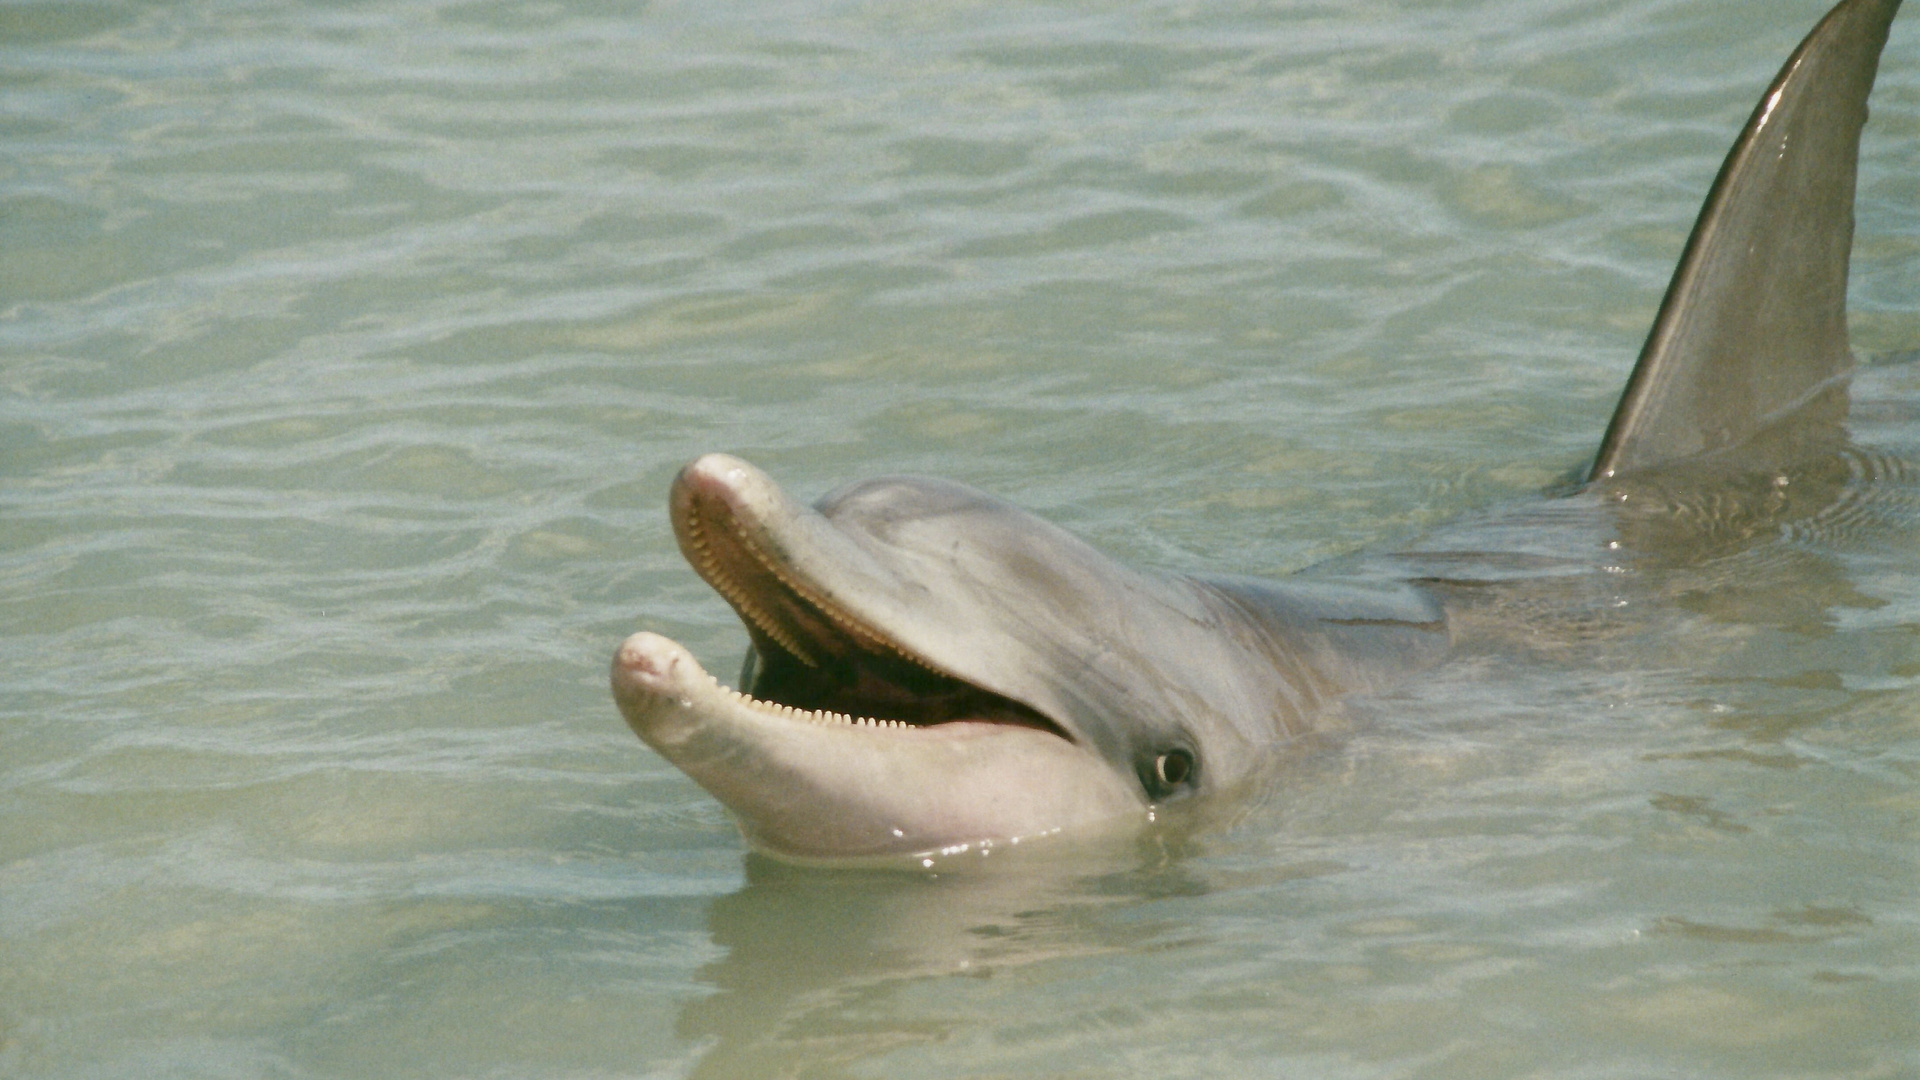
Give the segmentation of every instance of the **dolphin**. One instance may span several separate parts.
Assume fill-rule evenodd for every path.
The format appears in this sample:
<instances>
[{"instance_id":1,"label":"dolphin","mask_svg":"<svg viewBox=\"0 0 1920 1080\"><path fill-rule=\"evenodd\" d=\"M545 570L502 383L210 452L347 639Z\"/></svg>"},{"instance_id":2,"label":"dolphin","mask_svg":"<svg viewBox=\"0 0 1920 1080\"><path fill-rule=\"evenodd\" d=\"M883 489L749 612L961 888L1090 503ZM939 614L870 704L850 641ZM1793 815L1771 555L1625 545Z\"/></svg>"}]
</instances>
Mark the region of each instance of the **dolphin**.
<instances>
[{"instance_id":1,"label":"dolphin","mask_svg":"<svg viewBox=\"0 0 1920 1080\"><path fill-rule=\"evenodd\" d=\"M961 483L912 476L858 481L807 507L745 460L709 453L681 470L668 498L675 536L691 567L737 611L751 642L736 691L706 672L685 647L650 631L629 636L612 657L612 695L635 734L726 806L753 848L792 861L854 862L1001 850L1044 836L1137 829L1167 806L1250 782L1279 746L1311 728L1344 695L1383 689L1445 659L1454 643L1444 591L1414 579L1393 589L1173 574L1130 568L1045 520ZM1681 475L1687 483L1786 467L1840 441L1851 368L1845 304L1859 138L1880 55L1900 0L1843 0L1806 36L1761 98L1710 189L1638 361L1581 486L1591 491Z\"/></svg>"}]
</instances>

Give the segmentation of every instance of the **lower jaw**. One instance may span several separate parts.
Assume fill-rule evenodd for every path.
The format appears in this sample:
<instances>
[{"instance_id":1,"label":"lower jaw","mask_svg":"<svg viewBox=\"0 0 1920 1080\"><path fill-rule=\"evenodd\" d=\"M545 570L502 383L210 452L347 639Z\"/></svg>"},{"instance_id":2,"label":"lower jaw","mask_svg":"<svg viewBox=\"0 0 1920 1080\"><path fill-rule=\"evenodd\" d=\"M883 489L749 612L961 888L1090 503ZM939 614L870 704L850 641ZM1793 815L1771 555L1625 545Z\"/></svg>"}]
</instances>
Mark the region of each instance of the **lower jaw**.
<instances>
[{"instance_id":1,"label":"lower jaw","mask_svg":"<svg viewBox=\"0 0 1920 1080\"><path fill-rule=\"evenodd\" d=\"M1104 820L1137 818L1145 804L1071 741L1035 727L969 718L934 725L881 727L810 720L769 711L719 687L682 647L653 635L635 635L614 659L614 693L635 733L731 810L751 846L784 860L814 862L891 861L954 849L975 851L1066 831L1078 833Z\"/></svg>"}]
</instances>

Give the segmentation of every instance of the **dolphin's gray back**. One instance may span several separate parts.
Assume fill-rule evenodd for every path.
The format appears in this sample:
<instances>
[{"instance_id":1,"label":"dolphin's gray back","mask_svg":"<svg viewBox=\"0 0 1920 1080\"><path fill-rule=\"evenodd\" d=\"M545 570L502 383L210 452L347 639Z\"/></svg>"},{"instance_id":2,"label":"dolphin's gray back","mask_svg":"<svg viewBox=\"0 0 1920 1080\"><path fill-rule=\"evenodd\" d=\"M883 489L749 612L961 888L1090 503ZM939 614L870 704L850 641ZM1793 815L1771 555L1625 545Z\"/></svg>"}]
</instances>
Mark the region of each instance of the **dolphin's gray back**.
<instances>
[{"instance_id":1,"label":"dolphin's gray back","mask_svg":"<svg viewBox=\"0 0 1920 1080\"><path fill-rule=\"evenodd\" d=\"M1644 485L1666 479L1721 488L1737 474L1770 473L1805 464L1839 445L1848 405L1847 380L1853 365L1846 325L1846 298L1859 142L1878 65L1899 0L1842 0L1793 52L1743 128L1711 188L1587 479ZM1199 580L1243 615L1252 642L1285 684L1288 716L1305 715L1334 694L1389 686L1447 655L1452 632L1436 592L1411 585L1398 592L1291 579L1284 583L1208 578ZM1456 593L1469 583L1440 574L1436 580ZM1698 548L1701 537L1682 531L1678 545Z\"/></svg>"},{"instance_id":2,"label":"dolphin's gray back","mask_svg":"<svg viewBox=\"0 0 1920 1080\"><path fill-rule=\"evenodd\" d=\"M1294 578L1281 581L1208 575L1192 579L1229 602L1256 632L1257 646L1275 670L1285 675L1293 693L1308 699L1303 710L1323 708L1333 697L1349 693L1381 690L1403 682L1411 674L1440 662L1449 653L1450 635L1446 614L1433 594L1409 582L1364 587Z\"/></svg>"},{"instance_id":3,"label":"dolphin's gray back","mask_svg":"<svg viewBox=\"0 0 1920 1080\"><path fill-rule=\"evenodd\" d=\"M1845 312L1858 146L1880 55L1900 0L1849 0L1832 10L1788 60L1738 138L1710 191L1588 478L1594 481L1736 449L1741 467L1779 468L1804 451L1807 440L1837 435L1847 408L1846 378L1852 367Z\"/></svg>"}]
</instances>

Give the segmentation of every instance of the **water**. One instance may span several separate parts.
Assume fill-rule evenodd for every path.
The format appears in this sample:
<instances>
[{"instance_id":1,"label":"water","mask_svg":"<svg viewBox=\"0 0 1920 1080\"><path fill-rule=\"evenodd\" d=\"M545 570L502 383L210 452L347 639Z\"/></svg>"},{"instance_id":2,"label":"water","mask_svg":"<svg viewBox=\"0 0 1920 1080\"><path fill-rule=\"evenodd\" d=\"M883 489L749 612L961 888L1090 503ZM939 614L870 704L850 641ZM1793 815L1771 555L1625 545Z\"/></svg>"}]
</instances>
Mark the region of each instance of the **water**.
<instances>
[{"instance_id":1,"label":"water","mask_svg":"<svg viewBox=\"0 0 1920 1080\"><path fill-rule=\"evenodd\" d=\"M628 734L606 695L605 658L631 629L659 629L728 671L744 635L673 551L662 496L676 466L711 448L742 453L805 496L889 470L939 473L990 488L1137 562L1273 575L1343 553L1496 538L1511 520L1560 535L1540 492L1590 455L1704 188L1759 89L1820 10L1804 0L1150 5L259 3L4 3L0 16L0 1074L39 1077L745 1076L1884 1077L1920 1074L1920 363L1920 53L1914 12L1894 29L1865 144L1853 287L1857 447L1823 514L1673 565L1623 564L1621 593L1581 579L1415 685L1353 706L1281 761L1272 789L1193 829L937 875L802 872L746 856L719 807ZM1632 617L1585 606L1626 595Z\"/></svg>"}]
</instances>

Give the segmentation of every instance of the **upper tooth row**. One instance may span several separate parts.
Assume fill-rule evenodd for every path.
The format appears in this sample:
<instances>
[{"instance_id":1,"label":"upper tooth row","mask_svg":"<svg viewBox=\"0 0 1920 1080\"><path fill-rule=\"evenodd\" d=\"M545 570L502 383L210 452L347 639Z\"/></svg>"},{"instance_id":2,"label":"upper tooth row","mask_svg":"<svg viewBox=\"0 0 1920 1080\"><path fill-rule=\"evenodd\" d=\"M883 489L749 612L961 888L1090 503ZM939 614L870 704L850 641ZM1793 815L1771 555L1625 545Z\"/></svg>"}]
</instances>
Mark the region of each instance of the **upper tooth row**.
<instances>
[{"instance_id":1,"label":"upper tooth row","mask_svg":"<svg viewBox=\"0 0 1920 1080\"><path fill-rule=\"evenodd\" d=\"M719 562L709 549L700 516L697 511L689 518L689 529L693 545L701 558L703 574L717 589L758 627L784 649L810 667L819 667L818 662L794 638L751 602L750 598L722 572Z\"/></svg>"},{"instance_id":2,"label":"upper tooth row","mask_svg":"<svg viewBox=\"0 0 1920 1080\"><path fill-rule=\"evenodd\" d=\"M893 642L876 634L856 620L840 611L836 606L822 597L804 583L796 580L766 557L755 544L749 541L742 545L757 562L790 590L809 601L815 608L852 635L930 671L924 662Z\"/></svg>"}]
</instances>

